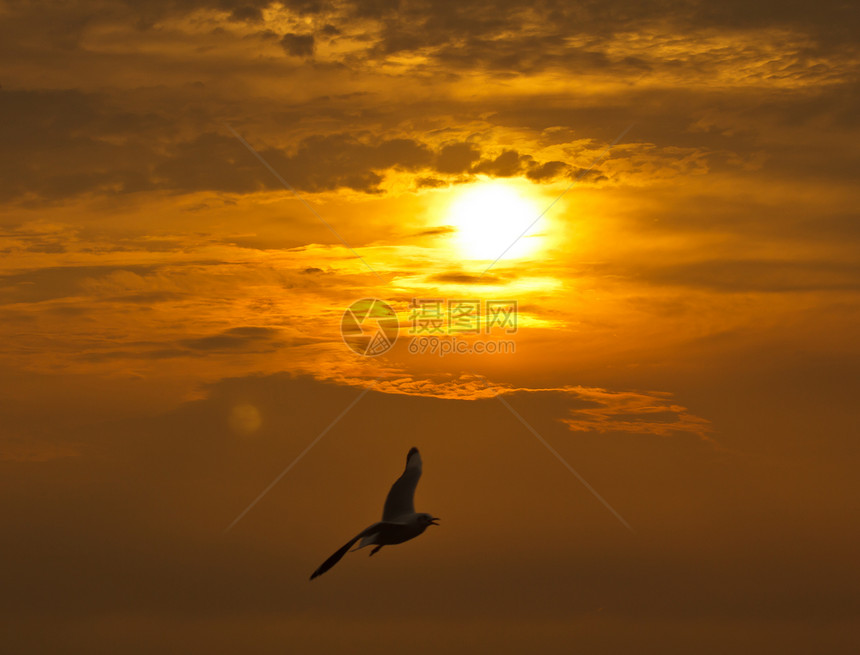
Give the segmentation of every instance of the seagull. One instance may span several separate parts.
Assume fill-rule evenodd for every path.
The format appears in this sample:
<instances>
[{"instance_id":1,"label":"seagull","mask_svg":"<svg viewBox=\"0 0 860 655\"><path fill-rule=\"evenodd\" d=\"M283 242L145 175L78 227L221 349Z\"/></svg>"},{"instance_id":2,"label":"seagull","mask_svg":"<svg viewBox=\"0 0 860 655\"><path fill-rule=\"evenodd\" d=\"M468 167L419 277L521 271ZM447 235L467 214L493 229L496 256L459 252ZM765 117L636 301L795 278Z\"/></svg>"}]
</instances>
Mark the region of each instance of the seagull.
<instances>
[{"instance_id":1,"label":"seagull","mask_svg":"<svg viewBox=\"0 0 860 655\"><path fill-rule=\"evenodd\" d=\"M335 565L359 539L359 544L354 550L375 544L370 553L371 557L384 546L402 543L420 535L431 525L438 525L439 519L427 513L416 513L414 509L414 493L422 472L422 462L418 449L414 447L408 451L405 470L392 486L385 501L382 521L375 523L362 531L337 551L318 567L310 577L311 580L323 574Z\"/></svg>"}]
</instances>

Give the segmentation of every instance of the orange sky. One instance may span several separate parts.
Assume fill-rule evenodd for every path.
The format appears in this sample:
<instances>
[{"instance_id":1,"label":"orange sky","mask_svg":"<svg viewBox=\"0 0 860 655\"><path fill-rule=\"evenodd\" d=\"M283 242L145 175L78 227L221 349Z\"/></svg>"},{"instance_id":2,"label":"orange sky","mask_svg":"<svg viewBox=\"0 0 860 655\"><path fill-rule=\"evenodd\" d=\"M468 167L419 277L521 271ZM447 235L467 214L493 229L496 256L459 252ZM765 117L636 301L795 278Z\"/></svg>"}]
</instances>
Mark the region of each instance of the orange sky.
<instances>
[{"instance_id":1,"label":"orange sky","mask_svg":"<svg viewBox=\"0 0 860 655\"><path fill-rule=\"evenodd\" d=\"M857 446L860 387L860 257L857 11L844 3L675 3L295 2L187 0L140 3L78 0L0 4L2 174L0 183L0 482L3 486L4 638L17 653L282 652L451 652L857 653ZM517 332L458 337L465 343L512 341L515 353L415 355L408 314L415 299L517 301ZM442 526L371 559L356 553L312 585L306 578L336 547L375 519L410 446L420 447L425 467L416 507L442 518ZM343 310L362 297L383 299L398 313L401 334L392 349L375 358L354 354L340 336ZM232 530L225 528L349 406L339 421ZM548 444L612 507L611 512L544 445Z\"/></svg>"}]
</instances>

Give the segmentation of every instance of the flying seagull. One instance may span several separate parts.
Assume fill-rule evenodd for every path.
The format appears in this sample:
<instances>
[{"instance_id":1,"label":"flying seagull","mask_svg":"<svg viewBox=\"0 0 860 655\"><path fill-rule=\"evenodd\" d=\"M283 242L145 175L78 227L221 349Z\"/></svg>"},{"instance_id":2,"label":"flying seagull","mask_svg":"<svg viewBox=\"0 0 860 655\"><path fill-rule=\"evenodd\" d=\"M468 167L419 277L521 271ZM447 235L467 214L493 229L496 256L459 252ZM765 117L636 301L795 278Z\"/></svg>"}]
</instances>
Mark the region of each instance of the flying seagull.
<instances>
[{"instance_id":1,"label":"flying seagull","mask_svg":"<svg viewBox=\"0 0 860 655\"><path fill-rule=\"evenodd\" d=\"M337 551L318 567L310 577L311 580L323 574L335 565L350 549L360 539L359 545L355 550L371 545L376 545L370 552L371 557L384 546L402 543L420 535L430 525L438 525L439 519L427 513L416 513L414 509L414 493L422 472L422 462L418 449L413 447L408 453L404 472L391 487L385 502L382 521L375 523L362 531Z\"/></svg>"}]
</instances>

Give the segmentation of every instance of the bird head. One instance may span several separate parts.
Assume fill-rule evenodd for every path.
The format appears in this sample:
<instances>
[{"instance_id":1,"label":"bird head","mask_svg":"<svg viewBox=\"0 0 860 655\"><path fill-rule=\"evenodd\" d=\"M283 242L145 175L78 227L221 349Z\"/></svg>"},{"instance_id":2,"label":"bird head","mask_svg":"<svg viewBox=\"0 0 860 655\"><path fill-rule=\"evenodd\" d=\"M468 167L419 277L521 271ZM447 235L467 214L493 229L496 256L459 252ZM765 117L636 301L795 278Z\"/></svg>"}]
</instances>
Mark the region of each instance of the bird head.
<instances>
[{"instance_id":1,"label":"bird head","mask_svg":"<svg viewBox=\"0 0 860 655\"><path fill-rule=\"evenodd\" d=\"M417 515L419 524L423 529L431 525L438 525L439 518L438 518L426 513L421 513Z\"/></svg>"}]
</instances>

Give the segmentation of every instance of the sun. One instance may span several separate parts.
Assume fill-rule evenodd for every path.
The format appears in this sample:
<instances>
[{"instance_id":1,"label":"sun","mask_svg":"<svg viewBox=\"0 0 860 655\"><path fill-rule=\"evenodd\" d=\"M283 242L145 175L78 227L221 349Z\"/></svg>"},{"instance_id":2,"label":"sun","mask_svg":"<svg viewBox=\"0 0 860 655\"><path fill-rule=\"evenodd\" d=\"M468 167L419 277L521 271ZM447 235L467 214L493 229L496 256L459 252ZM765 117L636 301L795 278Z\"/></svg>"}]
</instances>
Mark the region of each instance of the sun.
<instances>
[{"instance_id":1,"label":"sun","mask_svg":"<svg viewBox=\"0 0 860 655\"><path fill-rule=\"evenodd\" d=\"M529 199L511 183L492 181L471 185L458 194L448 209L447 220L456 230L455 239L462 256L471 260L488 260L520 258L530 255L538 247L540 238L531 235L538 227L533 225L543 211L537 203Z\"/></svg>"}]
</instances>

